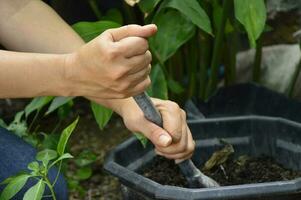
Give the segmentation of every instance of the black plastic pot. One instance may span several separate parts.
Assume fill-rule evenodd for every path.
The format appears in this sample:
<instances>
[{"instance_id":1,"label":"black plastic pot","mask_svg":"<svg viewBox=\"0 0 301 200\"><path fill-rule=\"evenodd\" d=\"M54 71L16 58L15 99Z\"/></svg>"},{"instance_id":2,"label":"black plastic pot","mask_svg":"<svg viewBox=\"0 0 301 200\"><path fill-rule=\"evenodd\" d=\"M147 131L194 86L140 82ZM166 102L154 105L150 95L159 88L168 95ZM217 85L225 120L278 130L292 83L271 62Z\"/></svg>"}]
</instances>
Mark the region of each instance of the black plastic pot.
<instances>
[{"instance_id":1,"label":"black plastic pot","mask_svg":"<svg viewBox=\"0 0 301 200\"><path fill-rule=\"evenodd\" d=\"M180 199L185 200L200 199L204 200L239 199L262 199L266 200L271 199L276 200L301 199L301 178L290 181L275 182L229 186L215 188L191 189L165 185L161 185L151 180L144 177L138 173L154 159L155 155L151 144L145 149L134 137L117 146L108 156L105 165L105 169L119 179L122 185L123 198L127 200L158 199ZM192 160L199 166L206 161L213 152L220 147L219 139L222 138L234 146L237 156L245 154L256 156L263 154L271 156L286 167L301 170L301 124L281 118L258 116L245 116L241 117L233 117L190 121L189 125L196 141L197 147Z\"/></svg>"},{"instance_id":2,"label":"black plastic pot","mask_svg":"<svg viewBox=\"0 0 301 200\"><path fill-rule=\"evenodd\" d=\"M208 102L204 103L199 102L196 104L200 111L208 118L212 118L230 116L253 115L257 115L279 117L289 119L294 121L301 122L301 103L295 100L289 99L284 95L258 85L250 83L244 84L239 84L228 87L221 88L210 98Z\"/></svg>"}]
</instances>

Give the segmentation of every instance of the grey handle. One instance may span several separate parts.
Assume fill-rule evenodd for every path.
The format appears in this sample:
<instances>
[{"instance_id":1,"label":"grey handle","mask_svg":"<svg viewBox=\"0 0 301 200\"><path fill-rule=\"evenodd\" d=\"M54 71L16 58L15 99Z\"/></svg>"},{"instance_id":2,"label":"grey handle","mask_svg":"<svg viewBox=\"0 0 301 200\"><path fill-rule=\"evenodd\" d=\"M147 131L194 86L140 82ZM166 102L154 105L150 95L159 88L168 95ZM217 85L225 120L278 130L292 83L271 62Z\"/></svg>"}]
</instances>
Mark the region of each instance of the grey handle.
<instances>
[{"instance_id":1,"label":"grey handle","mask_svg":"<svg viewBox=\"0 0 301 200\"><path fill-rule=\"evenodd\" d=\"M157 109L155 107L153 103L147 94L144 92L134 97L135 100L138 105L143 112L145 117L145 118L161 127L163 127L163 123L161 115ZM195 177L200 176L200 172L199 171L194 164L190 159L188 159L178 163L178 164L182 173L188 181L192 187L195 185L196 188L199 184L198 182L193 183L193 180L195 180Z\"/></svg>"}]
</instances>

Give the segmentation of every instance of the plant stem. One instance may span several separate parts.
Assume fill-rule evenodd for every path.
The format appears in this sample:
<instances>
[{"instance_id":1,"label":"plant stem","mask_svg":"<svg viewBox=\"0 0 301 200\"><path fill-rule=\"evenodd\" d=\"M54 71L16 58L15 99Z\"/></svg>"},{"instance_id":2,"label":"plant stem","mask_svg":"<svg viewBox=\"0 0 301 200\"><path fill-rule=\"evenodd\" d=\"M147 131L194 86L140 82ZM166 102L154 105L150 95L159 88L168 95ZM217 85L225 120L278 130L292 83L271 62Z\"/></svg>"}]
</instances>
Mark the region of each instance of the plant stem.
<instances>
[{"instance_id":1,"label":"plant stem","mask_svg":"<svg viewBox=\"0 0 301 200\"><path fill-rule=\"evenodd\" d=\"M209 81L208 86L206 92L206 98L208 98L217 87L218 79L218 72L220 61L222 49L224 34L225 26L228 16L232 4L232 0L224 0L223 2L222 17L218 27L216 37L214 43L212 60L211 65L211 72Z\"/></svg>"},{"instance_id":2,"label":"plant stem","mask_svg":"<svg viewBox=\"0 0 301 200\"><path fill-rule=\"evenodd\" d=\"M199 46L200 47L198 53L199 51L199 67L198 72L197 72L199 76L198 85L198 98L204 100L205 100L206 89L207 85L208 73L208 67L209 69L212 53L212 43L213 41L212 36L205 32L199 29L197 33L197 37ZM212 6L210 2L209 1L199 0L199 2L202 7L211 19L212 17Z\"/></svg>"},{"instance_id":3,"label":"plant stem","mask_svg":"<svg viewBox=\"0 0 301 200\"><path fill-rule=\"evenodd\" d=\"M40 109L38 109L37 112L36 112L34 117L29 126L28 130L29 134L31 130L39 115L40 111Z\"/></svg>"},{"instance_id":4,"label":"plant stem","mask_svg":"<svg viewBox=\"0 0 301 200\"><path fill-rule=\"evenodd\" d=\"M61 171L62 163L62 161L60 161L58 171L54 181L52 184L52 186L53 188L56 183L58 179L60 171Z\"/></svg>"},{"instance_id":5,"label":"plant stem","mask_svg":"<svg viewBox=\"0 0 301 200\"><path fill-rule=\"evenodd\" d=\"M206 33L202 31L201 30L199 34L200 52L200 56L199 79L199 98L203 100L205 100L206 90L206 88L208 68L210 64L211 56L212 44L212 40L209 34Z\"/></svg>"},{"instance_id":6,"label":"plant stem","mask_svg":"<svg viewBox=\"0 0 301 200\"><path fill-rule=\"evenodd\" d=\"M188 44L186 48L185 49L185 56L184 58L186 62L186 64L185 68L189 69L188 70L189 79L188 88L187 98L192 98L190 97L196 96L196 77L198 61L198 54L197 56L198 50L198 46L195 44L198 44L198 35L196 34Z\"/></svg>"},{"instance_id":7,"label":"plant stem","mask_svg":"<svg viewBox=\"0 0 301 200\"><path fill-rule=\"evenodd\" d=\"M91 8L93 12L99 21L101 19L101 15L102 16L97 4L96 0L90 0L88 1Z\"/></svg>"},{"instance_id":8,"label":"plant stem","mask_svg":"<svg viewBox=\"0 0 301 200\"><path fill-rule=\"evenodd\" d=\"M224 59L225 61L225 84L228 86L233 84L234 82L235 84L236 76L236 57L238 46L238 33L235 29L234 31L228 34L227 38L227 42L226 46L227 52L223 52L227 55Z\"/></svg>"},{"instance_id":9,"label":"plant stem","mask_svg":"<svg viewBox=\"0 0 301 200\"><path fill-rule=\"evenodd\" d=\"M53 187L50 182L48 178L46 177L44 177L44 180L49 189L51 193L51 195L53 199L54 200L56 200L56 197Z\"/></svg>"},{"instance_id":10,"label":"plant stem","mask_svg":"<svg viewBox=\"0 0 301 200\"><path fill-rule=\"evenodd\" d=\"M62 119L59 119L59 120L55 127L51 132L50 134L54 134L60 126L62 122Z\"/></svg>"},{"instance_id":11,"label":"plant stem","mask_svg":"<svg viewBox=\"0 0 301 200\"><path fill-rule=\"evenodd\" d=\"M297 67L296 68L292 78L292 80L289 86L288 92L287 96L291 98L293 97L294 92L297 81L301 70L301 60L300 60Z\"/></svg>"},{"instance_id":12,"label":"plant stem","mask_svg":"<svg viewBox=\"0 0 301 200\"><path fill-rule=\"evenodd\" d=\"M262 52L262 41L261 36L257 41L255 56L254 60L253 75L253 81L257 83L261 82L260 81L261 75L260 77L261 73L261 68Z\"/></svg>"}]
</instances>

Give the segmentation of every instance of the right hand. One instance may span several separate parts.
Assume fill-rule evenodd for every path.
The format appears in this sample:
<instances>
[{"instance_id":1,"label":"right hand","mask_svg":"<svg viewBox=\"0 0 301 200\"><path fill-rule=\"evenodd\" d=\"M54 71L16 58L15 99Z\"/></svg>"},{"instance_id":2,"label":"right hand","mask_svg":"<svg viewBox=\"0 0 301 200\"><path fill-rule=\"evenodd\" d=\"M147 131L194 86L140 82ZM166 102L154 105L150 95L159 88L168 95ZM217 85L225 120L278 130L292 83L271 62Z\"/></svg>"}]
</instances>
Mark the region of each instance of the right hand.
<instances>
[{"instance_id":1,"label":"right hand","mask_svg":"<svg viewBox=\"0 0 301 200\"><path fill-rule=\"evenodd\" d=\"M149 76L151 65L150 65L152 57L148 47L147 38L155 34L158 28L154 25L138 26L140 25L128 25L120 28L110 29L104 32L99 36L79 49L79 50L66 56L65 77L70 84L72 85L68 96L83 96L92 98L113 99L124 98L136 95L144 91L150 84L150 80Z\"/></svg>"}]
</instances>

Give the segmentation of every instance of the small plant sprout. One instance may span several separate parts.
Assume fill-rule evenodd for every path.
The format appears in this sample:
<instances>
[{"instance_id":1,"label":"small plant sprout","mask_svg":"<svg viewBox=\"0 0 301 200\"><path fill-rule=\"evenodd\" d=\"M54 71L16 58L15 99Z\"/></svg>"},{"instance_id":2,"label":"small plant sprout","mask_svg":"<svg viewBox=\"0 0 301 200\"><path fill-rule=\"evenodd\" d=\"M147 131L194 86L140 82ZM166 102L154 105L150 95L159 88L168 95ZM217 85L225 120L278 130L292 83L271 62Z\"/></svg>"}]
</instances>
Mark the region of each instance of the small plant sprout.
<instances>
[{"instance_id":1,"label":"small plant sprout","mask_svg":"<svg viewBox=\"0 0 301 200\"><path fill-rule=\"evenodd\" d=\"M52 194L47 196L52 198L54 200L56 200L56 196L54 191L54 187L58 179L62 164L63 160L73 158L73 157L70 153L66 153L65 151L68 140L71 134L74 130L78 122L79 118L77 118L74 122L64 129L60 137L56 150L49 149L45 149L37 153L36 160L28 164L28 172L23 172L15 176L7 178L1 184L7 185L6 186L0 196L0 200L8 200L14 197L23 187L29 179L36 179L37 183L27 190L24 195L23 200L39 200L46 196L44 196L44 191L47 186ZM48 174L49 170L55 166L59 168L56 176L53 182L49 181Z\"/></svg>"}]
</instances>

